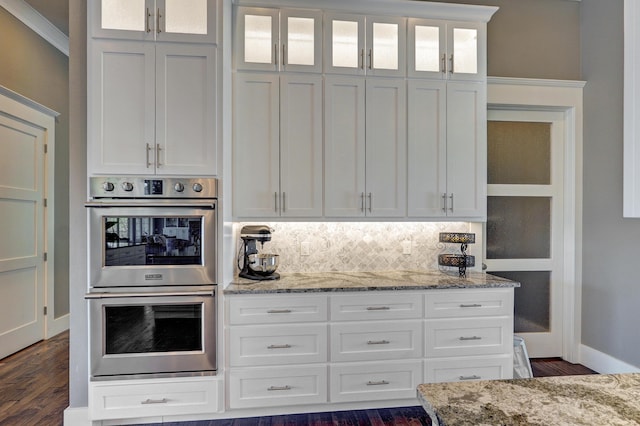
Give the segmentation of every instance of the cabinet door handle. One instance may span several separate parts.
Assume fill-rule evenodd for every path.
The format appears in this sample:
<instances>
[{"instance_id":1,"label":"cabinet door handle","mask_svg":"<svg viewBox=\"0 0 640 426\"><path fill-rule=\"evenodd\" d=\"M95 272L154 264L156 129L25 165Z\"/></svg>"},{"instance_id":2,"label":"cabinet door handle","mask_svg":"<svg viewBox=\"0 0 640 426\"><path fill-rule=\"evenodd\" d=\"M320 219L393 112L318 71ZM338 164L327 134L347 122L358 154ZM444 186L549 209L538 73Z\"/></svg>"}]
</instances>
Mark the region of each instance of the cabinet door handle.
<instances>
[{"instance_id":1,"label":"cabinet door handle","mask_svg":"<svg viewBox=\"0 0 640 426\"><path fill-rule=\"evenodd\" d=\"M284 213L286 208L286 193L284 192L282 192L281 201L281 212Z\"/></svg>"},{"instance_id":2,"label":"cabinet door handle","mask_svg":"<svg viewBox=\"0 0 640 426\"><path fill-rule=\"evenodd\" d=\"M381 340L375 341L369 340L368 342L367 340L367 345L383 345L390 344L390 341L386 340Z\"/></svg>"},{"instance_id":3,"label":"cabinet door handle","mask_svg":"<svg viewBox=\"0 0 640 426\"><path fill-rule=\"evenodd\" d=\"M470 376L459 376L459 380L463 381L466 380L477 380L481 379L481 376L476 375L472 375Z\"/></svg>"},{"instance_id":4,"label":"cabinet door handle","mask_svg":"<svg viewBox=\"0 0 640 426\"><path fill-rule=\"evenodd\" d=\"M444 74L446 74L446 53L444 53L442 54L441 63L442 63L441 72Z\"/></svg>"},{"instance_id":5,"label":"cabinet door handle","mask_svg":"<svg viewBox=\"0 0 640 426\"><path fill-rule=\"evenodd\" d=\"M278 193L276 192L274 192L274 210L277 214L278 210Z\"/></svg>"},{"instance_id":6,"label":"cabinet door handle","mask_svg":"<svg viewBox=\"0 0 640 426\"><path fill-rule=\"evenodd\" d=\"M365 209L364 200L365 196L364 192L362 192L360 197L361 199L361 206L360 211L364 213Z\"/></svg>"},{"instance_id":7,"label":"cabinet door handle","mask_svg":"<svg viewBox=\"0 0 640 426\"><path fill-rule=\"evenodd\" d=\"M442 210L445 214L447 211L447 202L446 197L447 199L447 195L448 194L444 193L442 195Z\"/></svg>"},{"instance_id":8,"label":"cabinet door handle","mask_svg":"<svg viewBox=\"0 0 640 426\"><path fill-rule=\"evenodd\" d=\"M161 33L160 22L161 17L160 8L158 8L157 11L157 16L156 23L157 27L156 30L157 34L159 34Z\"/></svg>"},{"instance_id":9,"label":"cabinet door handle","mask_svg":"<svg viewBox=\"0 0 640 426\"><path fill-rule=\"evenodd\" d=\"M373 212L372 211L372 194L371 191L368 195L369 203L369 213Z\"/></svg>"},{"instance_id":10,"label":"cabinet door handle","mask_svg":"<svg viewBox=\"0 0 640 426\"><path fill-rule=\"evenodd\" d=\"M449 71L451 75L452 74L454 73L454 56L453 52L450 56L450 67Z\"/></svg>"},{"instance_id":11,"label":"cabinet door handle","mask_svg":"<svg viewBox=\"0 0 640 426\"><path fill-rule=\"evenodd\" d=\"M373 68L373 49L371 48L369 49L368 58L369 62L368 67L371 71Z\"/></svg>"},{"instance_id":12,"label":"cabinet door handle","mask_svg":"<svg viewBox=\"0 0 640 426\"><path fill-rule=\"evenodd\" d=\"M270 391L287 391L292 389L292 387L288 385L284 385L286 386L271 386L266 390Z\"/></svg>"},{"instance_id":13,"label":"cabinet door handle","mask_svg":"<svg viewBox=\"0 0 640 426\"><path fill-rule=\"evenodd\" d=\"M389 385L387 384L391 383L385 380L382 380L378 381L369 381L367 382L367 386L372 386L385 385Z\"/></svg>"},{"instance_id":14,"label":"cabinet door handle","mask_svg":"<svg viewBox=\"0 0 640 426\"><path fill-rule=\"evenodd\" d=\"M274 45L274 63L276 66L277 68L278 62L278 45L276 42Z\"/></svg>"},{"instance_id":15,"label":"cabinet door handle","mask_svg":"<svg viewBox=\"0 0 640 426\"><path fill-rule=\"evenodd\" d=\"M286 45L287 44L283 43L282 48L282 65L284 66L288 65L286 63Z\"/></svg>"},{"instance_id":16,"label":"cabinet door handle","mask_svg":"<svg viewBox=\"0 0 640 426\"><path fill-rule=\"evenodd\" d=\"M453 212L454 210L454 195L453 193L449 195L450 203L450 211Z\"/></svg>"},{"instance_id":17,"label":"cabinet door handle","mask_svg":"<svg viewBox=\"0 0 640 426\"><path fill-rule=\"evenodd\" d=\"M147 143L146 146L146 168L148 168L152 165L150 162L150 152L152 149L149 143Z\"/></svg>"},{"instance_id":18,"label":"cabinet door handle","mask_svg":"<svg viewBox=\"0 0 640 426\"><path fill-rule=\"evenodd\" d=\"M460 339L458 340L463 341L468 341L481 340L482 338L483 337L476 336L464 337L466 336L462 336L458 338Z\"/></svg>"},{"instance_id":19,"label":"cabinet door handle","mask_svg":"<svg viewBox=\"0 0 640 426\"><path fill-rule=\"evenodd\" d=\"M371 311L375 311L390 310L391 308L387 306L369 306L371 307L367 307L366 310Z\"/></svg>"},{"instance_id":20,"label":"cabinet door handle","mask_svg":"<svg viewBox=\"0 0 640 426\"><path fill-rule=\"evenodd\" d=\"M459 307L462 308L471 308L482 307L482 305L480 304L460 304Z\"/></svg>"},{"instance_id":21,"label":"cabinet door handle","mask_svg":"<svg viewBox=\"0 0 640 426\"><path fill-rule=\"evenodd\" d=\"M170 401L166 398L163 398L158 400L154 399L147 399L141 402L142 405L157 404L165 404L169 402Z\"/></svg>"},{"instance_id":22,"label":"cabinet door handle","mask_svg":"<svg viewBox=\"0 0 640 426\"><path fill-rule=\"evenodd\" d=\"M161 167L162 165L161 160L160 162L161 157L161 153L160 155L161 149L160 144L156 144L156 167Z\"/></svg>"},{"instance_id":23,"label":"cabinet door handle","mask_svg":"<svg viewBox=\"0 0 640 426\"><path fill-rule=\"evenodd\" d=\"M364 69L364 55L365 49L363 48L360 53L360 68L363 69Z\"/></svg>"},{"instance_id":24,"label":"cabinet door handle","mask_svg":"<svg viewBox=\"0 0 640 426\"><path fill-rule=\"evenodd\" d=\"M149 20L151 16L150 9L148 8L146 8L146 32L148 33L152 32L151 31Z\"/></svg>"},{"instance_id":25,"label":"cabinet door handle","mask_svg":"<svg viewBox=\"0 0 640 426\"><path fill-rule=\"evenodd\" d=\"M277 345L272 344L272 345L267 346L267 349L288 349L292 348L292 345L287 344Z\"/></svg>"},{"instance_id":26,"label":"cabinet door handle","mask_svg":"<svg viewBox=\"0 0 640 426\"><path fill-rule=\"evenodd\" d=\"M270 309L272 310L267 310L267 313L270 314L277 314L288 313L292 313L292 310L290 309Z\"/></svg>"}]
</instances>

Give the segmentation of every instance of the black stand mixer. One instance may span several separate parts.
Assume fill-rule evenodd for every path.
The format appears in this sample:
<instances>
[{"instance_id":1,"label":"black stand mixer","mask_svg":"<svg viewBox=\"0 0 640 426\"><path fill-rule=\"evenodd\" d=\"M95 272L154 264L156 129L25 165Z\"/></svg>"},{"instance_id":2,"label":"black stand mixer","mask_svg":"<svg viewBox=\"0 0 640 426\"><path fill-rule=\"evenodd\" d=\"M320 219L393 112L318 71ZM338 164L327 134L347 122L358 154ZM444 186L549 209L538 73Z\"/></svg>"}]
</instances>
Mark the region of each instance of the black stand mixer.
<instances>
[{"instance_id":1,"label":"black stand mixer","mask_svg":"<svg viewBox=\"0 0 640 426\"><path fill-rule=\"evenodd\" d=\"M246 225L241 230L240 237L243 241L244 252L243 256L241 247L238 258L238 267L240 270L239 276L245 278L256 280L272 280L279 279L280 275L274 271L278 268L279 255L275 254L259 254L257 248L256 242L260 242L261 247L267 242L271 240L272 229L265 225ZM240 268L240 258L243 257L243 263Z\"/></svg>"}]
</instances>

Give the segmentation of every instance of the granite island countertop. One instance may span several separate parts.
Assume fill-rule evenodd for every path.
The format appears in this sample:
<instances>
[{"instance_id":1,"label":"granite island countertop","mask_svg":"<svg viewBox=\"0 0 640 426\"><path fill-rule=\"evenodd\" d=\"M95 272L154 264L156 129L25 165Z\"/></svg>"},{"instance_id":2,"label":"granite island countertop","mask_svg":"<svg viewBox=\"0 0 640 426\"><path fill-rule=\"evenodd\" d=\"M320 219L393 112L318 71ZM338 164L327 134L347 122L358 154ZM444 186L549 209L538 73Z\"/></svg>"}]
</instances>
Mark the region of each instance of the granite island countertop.
<instances>
[{"instance_id":1,"label":"granite island countertop","mask_svg":"<svg viewBox=\"0 0 640 426\"><path fill-rule=\"evenodd\" d=\"M225 294L299 293L322 292L396 290L422 290L472 288L512 288L521 285L517 282L484 273L468 272L466 277L460 277L457 272L449 274L436 270L422 270L408 271L342 272L298 273L281 273L280 280L255 281L243 278L236 278L229 286L224 289Z\"/></svg>"},{"instance_id":2,"label":"granite island countertop","mask_svg":"<svg viewBox=\"0 0 640 426\"><path fill-rule=\"evenodd\" d=\"M418 398L427 412L433 420L433 425L450 426L497 426L588 425L618 425L623 426L640 425L640 373L625 374L564 376L523 379L423 384L417 387Z\"/></svg>"}]
</instances>

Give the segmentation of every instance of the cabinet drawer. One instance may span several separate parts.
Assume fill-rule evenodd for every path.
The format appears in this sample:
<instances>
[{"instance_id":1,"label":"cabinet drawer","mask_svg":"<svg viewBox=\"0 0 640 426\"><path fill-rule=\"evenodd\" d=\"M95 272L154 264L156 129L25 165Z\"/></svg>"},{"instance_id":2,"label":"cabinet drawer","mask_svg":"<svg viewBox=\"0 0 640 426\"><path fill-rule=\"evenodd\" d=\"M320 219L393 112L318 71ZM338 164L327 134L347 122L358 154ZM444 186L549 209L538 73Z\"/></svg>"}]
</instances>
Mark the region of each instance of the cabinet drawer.
<instances>
[{"instance_id":1,"label":"cabinet drawer","mask_svg":"<svg viewBox=\"0 0 640 426\"><path fill-rule=\"evenodd\" d=\"M273 326L237 326L229 328L230 344L230 366L245 366L291 364L327 362L327 326L323 324L284 324Z\"/></svg>"},{"instance_id":2,"label":"cabinet drawer","mask_svg":"<svg viewBox=\"0 0 640 426\"><path fill-rule=\"evenodd\" d=\"M228 306L229 310L229 324L262 324L312 322L326 321L328 317L327 296L267 296L245 297L230 297Z\"/></svg>"},{"instance_id":3,"label":"cabinet drawer","mask_svg":"<svg viewBox=\"0 0 640 426\"><path fill-rule=\"evenodd\" d=\"M486 357L467 357L440 359L432 359L425 361L425 382L430 383L463 381L476 380L485 380L508 379L512 378L513 374L513 358L511 354Z\"/></svg>"},{"instance_id":4,"label":"cabinet drawer","mask_svg":"<svg viewBox=\"0 0 640 426\"><path fill-rule=\"evenodd\" d=\"M353 364L349 363L330 365L330 401L339 402L373 400L385 400L405 398L414 398L416 394L416 387L422 380L422 361L391 361Z\"/></svg>"},{"instance_id":5,"label":"cabinet drawer","mask_svg":"<svg viewBox=\"0 0 640 426\"><path fill-rule=\"evenodd\" d=\"M337 323L331 325L331 361L363 361L391 359L422 358L422 321L416 320L407 320L405 321L383 322L378 321L372 322Z\"/></svg>"},{"instance_id":6,"label":"cabinet drawer","mask_svg":"<svg viewBox=\"0 0 640 426\"><path fill-rule=\"evenodd\" d=\"M513 341L512 337L513 323L511 318L507 317L493 318L453 319L439 320L429 320L425 322L426 356L431 357L458 356L465 356L512 353Z\"/></svg>"},{"instance_id":7,"label":"cabinet drawer","mask_svg":"<svg viewBox=\"0 0 640 426\"><path fill-rule=\"evenodd\" d=\"M333 295L330 299L330 304L331 320L335 321L354 320L366 320L405 319L422 318L423 312L423 296L419 294L409 294L405 293L399 294L378 294L374 295L357 293L359 294L339 295Z\"/></svg>"},{"instance_id":8,"label":"cabinet drawer","mask_svg":"<svg viewBox=\"0 0 640 426\"><path fill-rule=\"evenodd\" d=\"M129 380L108 382L91 382L89 388L90 414L91 420L116 419L156 416L183 415L212 413L219 412L222 408L221 400L223 395L221 378L203 377L193 377L195 378L174 379Z\"/></svg>"},{"instance_id":9,"label":"cabinet drawer","mask_svg":"<svg viewBox=\"0 0 640 426\"><path fill-rule=\"evenodd\" d=\"M231 369L229 377L230 408L242 408L297 405L327 402L327 367L323 365L235 369Z\"/></svg>"},{"instance_id":10,"label":"cabinet drawer","mask_svg":"<svg viewBox=\"0 0 640 426\"><path fill-rule=\"evenodd\" d=\"M479 316L494 316L511 315L513 312L513 289L484 289L473 291L465 290L436 292L427 294L425 298L425 306L426 318L478 317Z\"/></svg>"}]
</instances>

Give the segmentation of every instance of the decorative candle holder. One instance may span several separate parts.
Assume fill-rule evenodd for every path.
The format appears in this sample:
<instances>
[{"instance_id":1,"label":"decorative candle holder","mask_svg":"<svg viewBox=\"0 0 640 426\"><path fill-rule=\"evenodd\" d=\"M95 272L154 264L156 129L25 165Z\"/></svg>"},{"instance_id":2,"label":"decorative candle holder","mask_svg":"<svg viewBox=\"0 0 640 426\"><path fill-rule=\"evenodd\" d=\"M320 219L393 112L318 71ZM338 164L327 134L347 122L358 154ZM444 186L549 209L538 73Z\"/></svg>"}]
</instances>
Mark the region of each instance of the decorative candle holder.
<instances>
[{"instance_id":1,"label":"decorative candle holder","mask_svg":"<svg viewBox=\"0 0 640 426\"><path fill-rule=\"evenodd\" d=\"M458 267L459 275L461 277L465 277L467 265L471 267L475 266L475 257L466 254L468 244L475 243L475 234L471 233L439 233L439 241L442 243L457 243L461 244L460 248L461 254L442 254L438 256L438 264L441 266L454 267Z\"/></svg>"}]
</instances>

